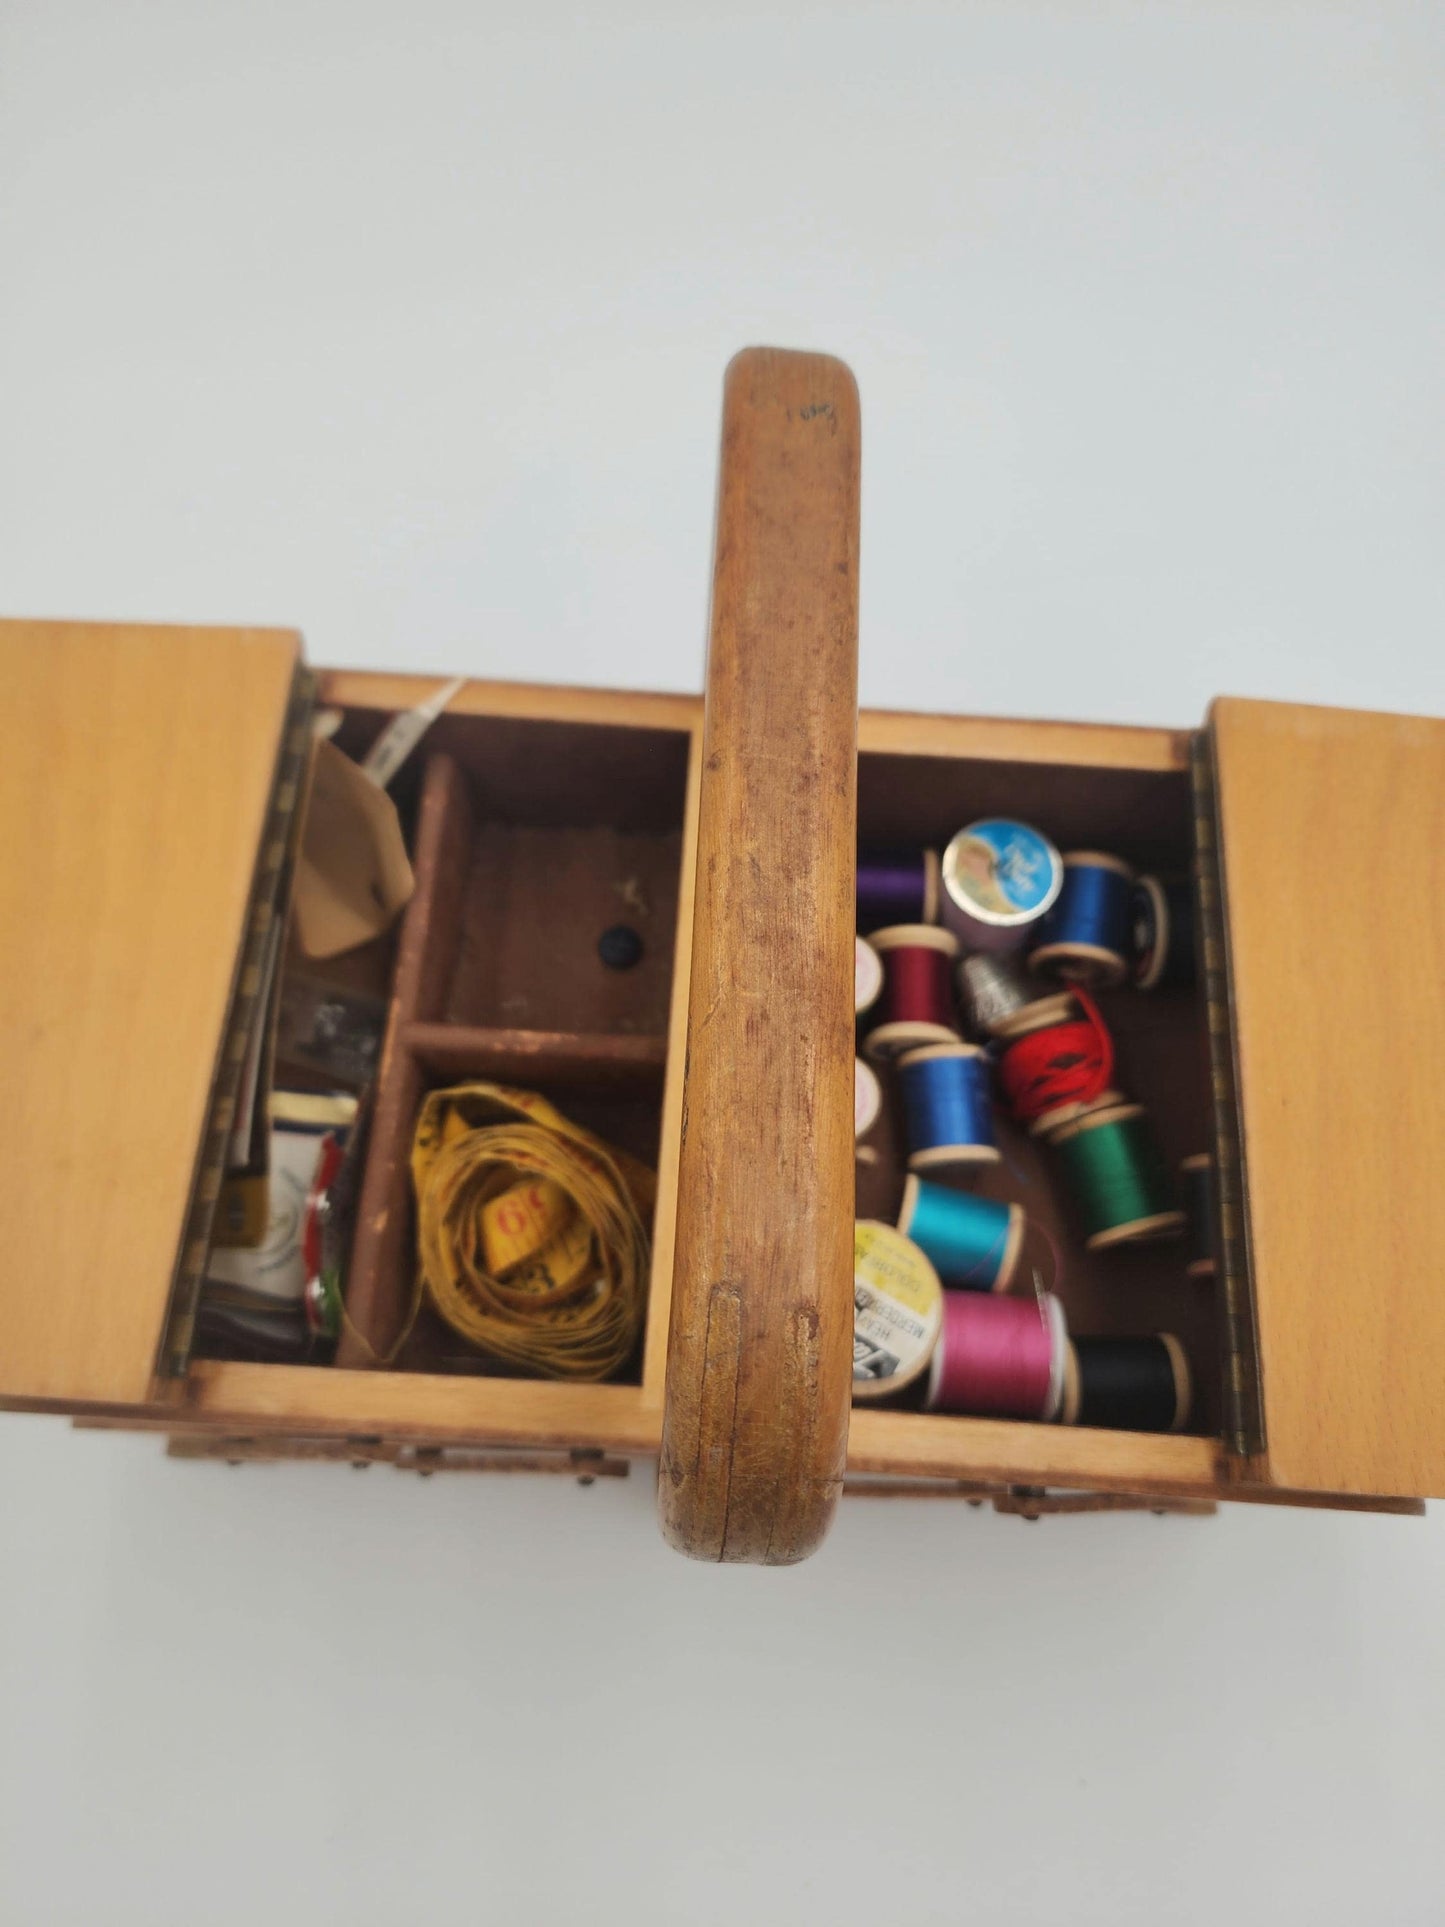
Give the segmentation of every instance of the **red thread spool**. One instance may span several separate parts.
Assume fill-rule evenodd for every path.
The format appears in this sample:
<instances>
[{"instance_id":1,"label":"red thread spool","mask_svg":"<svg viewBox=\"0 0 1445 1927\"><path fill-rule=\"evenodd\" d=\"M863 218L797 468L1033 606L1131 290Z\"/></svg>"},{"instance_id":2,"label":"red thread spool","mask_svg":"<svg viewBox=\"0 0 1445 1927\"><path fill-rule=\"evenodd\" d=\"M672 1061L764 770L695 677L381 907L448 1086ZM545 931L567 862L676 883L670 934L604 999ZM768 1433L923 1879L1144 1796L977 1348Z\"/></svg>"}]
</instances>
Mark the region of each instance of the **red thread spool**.
<instances>
[{"instance_id":1,"label":"red thread spool","mask_svg":"<svg viewBox=\"0 0 1445 1927\"><path fill-rule=\"evenodd\" d=\"M1079 989L1029 1005L1010 1019L1002 1037L1007 1046L999 1064L999 1085L1011 1113L1035 1135L1047 1135L1105 1100L1119 1101L1119 1094L1110 1088L1114 1067L1114 1043L1097 1006L1086 990Z\"/></svg>"},{"instance_id":2,"label":"red thread spool","mask_svg":"<svg viewBox=\"0 0 1445 1927\"><path fill-rule=\"evenodd\" d=\"M1063 1396L1068 1337L1061 1303L1051 1295L1013 1298L966 1291L943 1292L943 1322L930 1373L927 1410L1050 1421L1057 1416Z\"/></svg>"},{"instance_id":3,"label":"red thread spool","mask_svg":"<svg viewBox=\"0 0 1445 1927\"><path fill-rule=\"evenodd\" d=\"M901 925L874 932L869 940L883 963L884 989L878 1004L879 1020L866 1039L865 1048L871 1057L886 1057L927 1044L959 1042L959 1035L951 994L951 968L959 950L956 937L937 926Z\"/></svg>"}]
</instances>

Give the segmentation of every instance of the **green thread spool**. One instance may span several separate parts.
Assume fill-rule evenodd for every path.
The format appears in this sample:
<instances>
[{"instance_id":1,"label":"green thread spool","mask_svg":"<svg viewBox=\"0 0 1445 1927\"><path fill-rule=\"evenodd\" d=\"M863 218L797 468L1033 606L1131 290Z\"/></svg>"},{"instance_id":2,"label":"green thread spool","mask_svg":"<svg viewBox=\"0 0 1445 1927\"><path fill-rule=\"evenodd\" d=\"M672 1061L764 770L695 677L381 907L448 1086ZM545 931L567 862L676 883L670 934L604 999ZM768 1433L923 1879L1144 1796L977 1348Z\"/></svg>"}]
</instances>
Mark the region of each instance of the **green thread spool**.
<instances>
[{"instance_id":1,"label":"green thread spool","mask_svg":"<svg viewBox=\"0 0 1445 1927\"><path fill-rule=\"evenodd\" d=\"M1089 1114L1061 1130L1053 1141L1085 1228L1087 1249L1097 1252L1121 1244L1173 1237L1183 1231L1185 1214L1175 1206L1169 1173L1141 1105L1123 1105Z\"/></svg>"}]
</instances>

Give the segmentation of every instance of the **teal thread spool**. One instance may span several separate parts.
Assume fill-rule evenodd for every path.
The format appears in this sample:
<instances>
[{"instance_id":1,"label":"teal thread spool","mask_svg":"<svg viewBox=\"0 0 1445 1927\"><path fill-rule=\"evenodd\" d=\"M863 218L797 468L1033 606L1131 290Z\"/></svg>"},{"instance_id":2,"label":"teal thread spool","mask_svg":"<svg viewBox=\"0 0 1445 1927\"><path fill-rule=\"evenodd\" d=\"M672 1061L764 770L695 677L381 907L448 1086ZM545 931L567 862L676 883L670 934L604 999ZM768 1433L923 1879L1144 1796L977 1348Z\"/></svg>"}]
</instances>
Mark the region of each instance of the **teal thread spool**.
<instances>
[{"instance_id":1,"label":"teal thread spool","mask_svg":"<svg viewBox=\"0 0 1445 1927\"><path fill-rule=\"evenodd\" d=\"M1185 1225L1184 1213L1176 1207L1168 1171L1141 1105L1126 1105L1090 1113L1063 1128L1052 1140L1084 1226L1087 1248L1092 1251L1178 1235Z\"/></svg>"},{"instance_id":2,"label":"teal thread spool","mask_svg":"<svg viewBox=\"0 0 1445 1927\"><path fill-rule=\"evenodd\" d=\"M910 1176L906 1181L897 1229L924 1252L946 1286L985 1292L1006 1292L1015 1272L1027 1222L1021 1207L957 1191Z\"/></svg>"}]
</instances>

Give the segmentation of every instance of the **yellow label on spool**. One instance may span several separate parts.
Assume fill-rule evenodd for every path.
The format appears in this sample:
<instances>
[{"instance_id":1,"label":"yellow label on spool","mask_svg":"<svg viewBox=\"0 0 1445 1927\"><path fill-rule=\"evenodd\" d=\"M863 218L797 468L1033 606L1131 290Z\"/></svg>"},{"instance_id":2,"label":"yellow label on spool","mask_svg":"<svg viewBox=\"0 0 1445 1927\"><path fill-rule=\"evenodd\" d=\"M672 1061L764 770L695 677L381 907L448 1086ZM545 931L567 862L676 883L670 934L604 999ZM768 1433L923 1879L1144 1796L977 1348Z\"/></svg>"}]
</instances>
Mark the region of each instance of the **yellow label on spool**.
<instances>
[{"instance_id":1,"label":"yellow label on spool","mask_svg":"<svg viewBox=\"0 0 1445 1927\"><path fill-rule=\"evenodd\" d=\"M853 1399L865 1401L889 1396L920 1377L928 1365L938 1341L942 1315L942 1289L937 1273L923 1252L893 1227L870 1220L855 1224L855 1309Z\"/></svg>"}]
</instances>

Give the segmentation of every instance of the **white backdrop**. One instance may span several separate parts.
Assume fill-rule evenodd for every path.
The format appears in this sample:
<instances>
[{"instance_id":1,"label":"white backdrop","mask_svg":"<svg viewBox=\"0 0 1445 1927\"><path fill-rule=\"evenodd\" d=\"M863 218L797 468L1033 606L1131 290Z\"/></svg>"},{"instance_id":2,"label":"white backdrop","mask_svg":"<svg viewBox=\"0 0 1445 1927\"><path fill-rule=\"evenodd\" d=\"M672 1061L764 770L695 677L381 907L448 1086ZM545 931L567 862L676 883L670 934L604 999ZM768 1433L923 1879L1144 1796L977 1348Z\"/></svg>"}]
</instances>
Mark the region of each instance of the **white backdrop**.
<instances>
[{"instance_id":1,"label":"white backdrop","mask_svg":"<svg viewBox=\"0 0 1445 1927\"><path fill-rule=\"evenodd\" d=\"M862 689L872 704L1192 723L1216 689L1445 710L1441 321L1445 295L1445 15L1418 7L521 5L272 3L220 8L0 0L0 604L13 613L296 623L316 660L688 689L699 687L721 370L744 342L827 347L854 364L865 406ZM571 1922L1330 1922L1439 1920L1445 1715L1442 1524L1242 1511L1212 1524L1130 1517L1024 1524L941 1505L848 1506L822 1555L791 1574L693 1568L661 1548L645 1477L619 1487L169 1465L152 1442L71 1434L59 1421L7 1418L0 1425L0 1907L6 1922Z\"/></svg>"}]
</instances>

